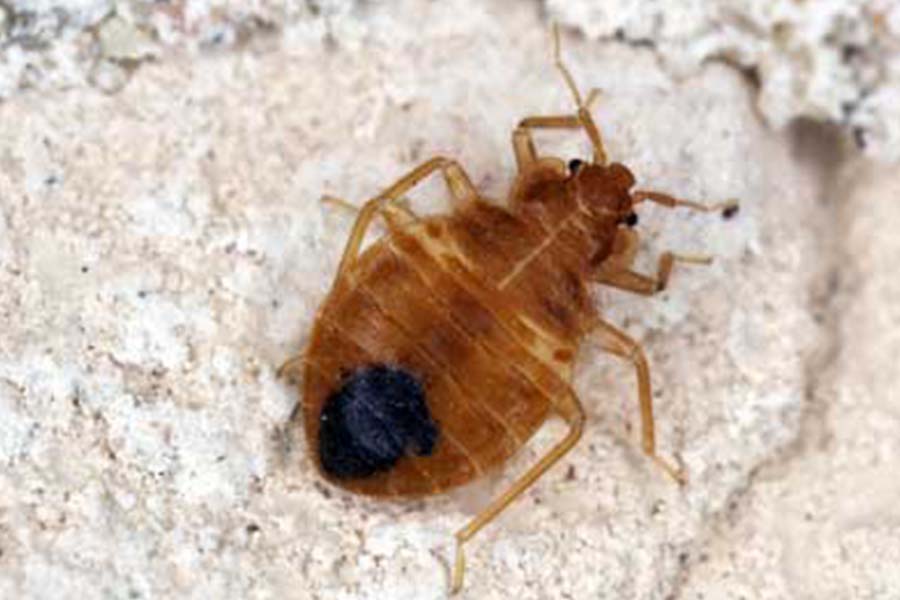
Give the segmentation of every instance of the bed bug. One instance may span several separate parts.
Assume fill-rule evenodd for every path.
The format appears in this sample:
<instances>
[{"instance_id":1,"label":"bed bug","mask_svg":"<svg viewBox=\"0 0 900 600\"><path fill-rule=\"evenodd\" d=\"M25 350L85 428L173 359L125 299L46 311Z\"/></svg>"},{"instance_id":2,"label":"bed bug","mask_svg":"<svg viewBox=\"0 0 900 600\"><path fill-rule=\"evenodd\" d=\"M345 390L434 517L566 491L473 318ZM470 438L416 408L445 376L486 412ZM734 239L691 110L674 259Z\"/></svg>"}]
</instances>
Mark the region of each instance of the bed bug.
<instances>
[{"instance_id":1,"label":"bed bug","mask_svg":"<svg viewBox=\"0 0 900 600\"><path fill-rule=\"evenodd\" d=\"M636 371L644 454L679 483L684 481L683 471L656 453L649 366L640 345L600 316L587 286L597 282L649 296L664 290L675 262L708 263L710 258L662 253L655 276L642 274L630 268L638 246L636 207L644 202L703 211L735 212L736 202L703 205L654 191L634 190L635 178L625 165L609 161L589 107L598 92L583 98L560 56L558 31L554 29L554 61L576 103L575 114L524 117L511 135L518 170L505 207L484 200L458 162L440 155L421 164L362 206L349 237L332 288L319 311L305 352L287 361L281 372L302 375L302 399L298 406L312 459L323 478L352 492L379 497L413 497L440 493L492 472L514 455L552 414L567 422L568 433L458 532L451 591L461 588L464 570L464 545L576 445L585 427L585 413L571 385L577 348L591 337L604 350L631 362ZM544 129L582 129L592 144L591 160L569 160L538 155L531 132ZM455 205L449 214L419 217L401 200L420 182L434 173L441 173ZM363 238L376 217L385 221L388 233L363 250Z\"/></svg>"}]
</instances>

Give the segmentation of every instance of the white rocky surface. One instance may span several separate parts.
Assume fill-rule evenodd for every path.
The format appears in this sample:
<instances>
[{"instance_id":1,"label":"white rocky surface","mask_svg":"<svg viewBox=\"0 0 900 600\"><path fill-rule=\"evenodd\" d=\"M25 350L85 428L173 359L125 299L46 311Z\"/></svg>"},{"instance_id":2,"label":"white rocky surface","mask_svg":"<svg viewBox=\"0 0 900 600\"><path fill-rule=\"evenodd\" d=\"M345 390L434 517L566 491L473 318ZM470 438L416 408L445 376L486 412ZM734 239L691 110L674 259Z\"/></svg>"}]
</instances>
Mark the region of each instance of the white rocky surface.
<instances>
[{"instance_id":1,"label":"white rocky surface","mask_svg":"<svg viewBox=\"0 0 900 600\"><path fill-rule=\"evenodd\" d=\"M893 169L866 164L835 129L808 122L772 129L799 115L853 126L869 98L895 93L889 69L849 115L832 111L854 88L839 68L799 73L774 50L780 21L757 7L756 46L722 24L705 55L699 48L728 3L698 3L680 19L641 20L643 4L618 2L619 11L588 10L588 3L415 2L392 9L367 3L232 3L52 2L0 2L0 124L0 597L444 598L454 532L560 431L551 424L504 475L422 503L378 503L343 493L317 481L300 435L287 425L297 392L273 376L278 364L301 347L336 265L353 217L318 204L322 192L360 202L419 161L439 152L458 157L487 195L501 199L514 169L508 134L521 116L571 110L571 101L549 61L548 15L564 22L564 53L581 85L605 90L595 111L613 156L633 167L643 185L694 198L740 197L743 211L733 220L649 208L641 213L645 270L664 249L713 253L718 260L709 268L678 268L669 291L652 300L602 290L608 316L644 343L654 369L660 449L685 463L691 483L679 490L640 455L632 370L586 347L576 385L591 414L587 435L576 450L470 545L465 598L897 597L896 428L898 402L891 370L900 299L889 261L897 256L898 184ZM845 5L848 16L882 15L859 25L884 32L864 60L889 66L898 28L893 6L871 2ZM788 14L805 52L829 54L828 16L843 18L830 2L813 19L811 3ZM896 103L872 113L866 151L890 158ZM587 150L578 136L547 134L541 145L568 157ZM429 185L413 202L423 210L446 210L439 185ZM761 91L733 65L758 68ZM778 89L778 76L811 84ZM748 47L738 61L723 49Z\"/></svg>"},{"instance_id":2,"label":"white rocky surface","mask_svg":"<svg viewBox=\"0 0 900 600\"><path fill-rule=\"evenodd\" d=\"M799 117L839 123L867 155L891 162L900 161L900 4L895 0L821 0L813 3L790 0L695 0L675 2L564 0L543 0L530 7L516 7L512 0L468 3L451 2L439 10L448 21L431 24L440 29L474 30L486 11L501 14L531 9L581 32L591 39L652 48L670 76L681 79L697 74L707 62L723 62L737 67L755 83L755 106L770 124L780 129ZM112 93L124 86L136 68L173 50L195 52L239 51L251 40L287 38L307 40L335 40L346 46L360 45L372 30L394 27L397 22L387 15L420 10L411 0L390 7L358 0L171 0L7 0L0 4L0 98L8 97L23 88L57 89L89 85ZM418 26L407 32L393 30L399 37L418 33Z\"/></svg>"},{"instance_id":3,"label":"white rocky surface","mask_svg":"<svg viewBox=\"0 0 900 600\"><path fill-rule=\"evenodd\" d=\"M834 190L826 196L832 204L833 284L826 300L832 317L827 343L809 373L810 396L800 436L788 451L759 469L754 483L738 506L714 528L701 562L689 570L680 596L684 598L896 598L900 592L900 574L896 567L900 553L897 464L900 453L900 377L896 368L896 354L900 349L900 290L895 273L900 246L896 232L900 224L900 177L896 171L868 165L849 164L829 178Z\"/></svg>"},{"instance_id":4,"label":"white rocky surface","mask_svg":"<svg viewBox=\"0 0 900 600\"><path fill-rule=\"evenodd\" d=\"M695 0L684 2L574 2L567 0L546 0L549 14L594 39L616 39L630 44L651 46L669 73L685 76L696 72L707 61L721 61L740 68L759 84L755 105L771 125L779 128L800 117L839 123L854 135L857 145L871 155L890 161L900 161L900 4L895 0L826 0L814 2L759 0Z\"/></svg>"}]
</instances>

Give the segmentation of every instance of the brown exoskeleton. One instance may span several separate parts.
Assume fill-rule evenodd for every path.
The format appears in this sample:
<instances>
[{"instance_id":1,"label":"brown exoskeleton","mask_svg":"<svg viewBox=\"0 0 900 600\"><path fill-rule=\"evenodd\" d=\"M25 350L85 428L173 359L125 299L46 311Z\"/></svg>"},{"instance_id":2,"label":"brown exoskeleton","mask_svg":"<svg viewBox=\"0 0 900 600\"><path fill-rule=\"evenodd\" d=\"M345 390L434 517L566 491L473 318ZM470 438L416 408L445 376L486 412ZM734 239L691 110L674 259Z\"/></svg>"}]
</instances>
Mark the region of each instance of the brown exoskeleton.
<instances>
[{"instance_id":1,"label":"brown exoskeleton","mask_svg":"<svg viewBox=\"0 0 900 600\"><path fill-rule=\"evenodd\" d=\"M525 117L512 134L518 173L505 208L484 201L460 165L450 158L434 157L414 169L361 207L329 295L321 307L306 352L286 363L282 370L303 374L302 418L312 458L323 478L356 493L386 497L430 495L471 481L499 467L523 446L551 414L564 418L569 433L457 533L457 553L451 589L460 589L464 571L463 545L576 445L585 426L585 412L570 385L577 348L590 336L606 351L631 362L636 370L644 453L676 481L684 482L683 471L656 453L649 368L643 350L635 341L601 317L587 287L599 283L649 296L665 288L675 262L707 263L708 258L662 253L655 276L636 272L630 268L638 245L636 208L646 202L701 211L736 210L736 203L702 205L658 192L634 190L635 178L625 165L609 162L599 132L588 108L596 92L583 99L559 56L559 39L555 31L555 61L578 106L574 115ZM538 156L531 133L538 128L582 129L594 147L592 160L566 163L559 158ZM455 204L451 214L420 217L398 200L433 172L441 172ZM389 232L362 252L363 237L376 216L385 219Z\"/></svg>"}]
</instances>

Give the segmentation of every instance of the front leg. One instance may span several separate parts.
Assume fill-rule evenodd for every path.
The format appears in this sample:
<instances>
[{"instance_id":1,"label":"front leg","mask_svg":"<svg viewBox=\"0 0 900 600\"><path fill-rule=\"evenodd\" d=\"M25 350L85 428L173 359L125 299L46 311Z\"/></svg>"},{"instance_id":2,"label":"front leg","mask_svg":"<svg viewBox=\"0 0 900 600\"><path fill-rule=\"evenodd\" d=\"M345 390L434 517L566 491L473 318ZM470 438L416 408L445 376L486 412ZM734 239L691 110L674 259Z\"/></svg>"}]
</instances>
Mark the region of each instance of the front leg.
<instances>
[{"instance_id":1,"label":"front leg","mask_svg":"<svg viewBox=\"0 0 900 600\"><path fill-rule=\"evenodd\" d=\"M665 251L659 258L656 276L649 276L632 270L628 268L621 268L614 265L602 265L596 277L597 282L628 291L644 295L653 295L666 289L675 262L705 265L711 264L713 257L697 255L683 255Z\"/></svg>"},{"instance_id":2,"label":"front leg","mask_svg":"<svg viewBox=\"0 0 900 600\"><path fill-rule=\"evenodd\" d=\"M598 95L599 90L593 89L590 93L584 107L579 109L577 114L526 117L521 120L512 135L513 148L518 169L521 173L538 160L538 156L533 138L533 129L576 129L583 128L591 139L595 154L595 163L604 165L606 161L606 155L601 136L588 111L590 105Z\"/></svg>"},{"instance_id":3,"label":"front leg","mask_svg":"<svg viewBox=\"0 0 900 600\"><path fill-rule=\"evenodd\" d=\"M533 116L522 119L513 133L513 145L519 172L523 172L537 161L538 157L532 137L532 130L537 128L554 129L583 129L590 140L593 148L593 164L604 165L608 162L601 134L590 113L590 105L598 97L600 90L596 88L591 89L586 99L583 99L571 74L561 59L559 27L555 25L553 29L554 61L573 97L577 108L575 114L546 116Z\"/></svg>"},{"instance_id":4,"label":"front leg","mask_svg":"<svg viewBox=\"0 0 900 600\"><path fill-rule=\"evenodd\" d=\"M617 233L615 244L612 254L600 265L595 278L597 282L628 291L644 295L653 295L664 290L667 286L673 267L676 262L707 265L712 262L712 257L696 255L687 255L665 252L659 258L656 276L649 276L632 270L631 266L637 251L639 240L636 232L629 229L619 229Z\"/></svg>"}]
</instances>

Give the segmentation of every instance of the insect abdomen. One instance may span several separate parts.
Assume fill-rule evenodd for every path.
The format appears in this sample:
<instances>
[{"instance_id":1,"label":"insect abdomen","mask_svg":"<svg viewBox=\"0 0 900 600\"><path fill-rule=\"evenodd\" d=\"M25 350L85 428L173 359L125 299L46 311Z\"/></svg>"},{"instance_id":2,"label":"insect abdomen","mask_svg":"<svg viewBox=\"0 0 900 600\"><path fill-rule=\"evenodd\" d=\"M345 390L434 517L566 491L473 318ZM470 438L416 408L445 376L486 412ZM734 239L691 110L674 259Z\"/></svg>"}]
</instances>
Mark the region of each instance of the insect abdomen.
<instances>
[{"instance_id":1,"label":"insect abdomen","mask_svg":"<svg viewBox=\"0 0 900 600\"><path fill-rule=\"evenodd\" d=\"M313 453L321 444L319 427L326 400L346 383L349 371L377 363L404 369L422 382L427 407L436 427L436 440L432 454L418 457L412 444L390 469L356 477L340 478L330 473L319 457L315 457L324 474L336 483L362 493L377 495L411 495L431 493L463 483L503 462L527 440L545 419L549 406L547 394L522 368L515 355L508 354L508 341L500 344L508 355L500 355L495 342L509 335L464 287L454 284L451 277L431 263L418 263L408 255L398 254L387 243L373 245L360 259L353 273L354 287L335 290L322 310L310 347L304 412ZM415 236L406 237L405 244L417 244ZM331 355L343 357L338 361L326 358Z\"/></svg>"}]
</instances>

